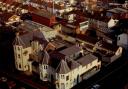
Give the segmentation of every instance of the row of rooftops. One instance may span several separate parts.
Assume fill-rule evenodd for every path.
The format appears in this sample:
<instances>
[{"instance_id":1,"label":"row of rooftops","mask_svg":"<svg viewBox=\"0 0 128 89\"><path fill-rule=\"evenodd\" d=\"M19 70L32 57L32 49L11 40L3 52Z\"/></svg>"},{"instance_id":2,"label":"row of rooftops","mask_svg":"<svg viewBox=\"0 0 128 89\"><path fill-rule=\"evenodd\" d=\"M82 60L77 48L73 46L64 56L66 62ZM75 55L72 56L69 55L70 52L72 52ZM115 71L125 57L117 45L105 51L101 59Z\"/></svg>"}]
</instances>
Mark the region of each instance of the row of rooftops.
<instances>
[{"instance_id":1,"label":"row of rooftops","mask_svg":"<svg viewBox=\"0 0 128 89\"><path fill-rule=\"evenodd\" d=\"M54 30L53 29L49 27L36 22L28 20L24 21L23 23L20 23L22 24L17 27L20 29L25 29L30 31L33 30L38 30L36 29L40 30L41 28L41 31L46 31L44 32L50 31Z\"/></svg>"},{"instance_id":2,"label":"row of rooftops","mask_svg":"<svg viewBox=\"0 0 128 89\"><path fill-rule=\"evenodd\" d=\"M56 70L57 73L63 74L67 73L72 70L79 67L80 65L85 66L89 64L90 63L91 63L96 60L98 61L98 58L90 53L87 54L81 57L76 60L72 59L67 59L66 60L65 55L68 55L66 54L64 55L63 53L55 51L51 52L50 54L45 51L43 57L42 61L41 62L41 63L50 65L52 67ZM80 50L75 50L75 52L79 52L81 50L75 45L72 46L68 48L64 50L66 50L70 48L76 49L75 48L79 49Z\"/></svg>"},{"instance_id":3,"label":"row of rooftops","mask_svg":"<svg viewBox=\"0 0 128 89\"><path fill-rule=\"evenodd\" d=\"M32 0L26 3L29 4L35 4L39 5L39 9L42 5L49 7L47 8L53 8L53 2L52 1L48 2L50 1L46 1L42 0L44 1L40 0ZM57 9L64 9L64 3L60 2L58 3L54 2L54 8Z\"/></svg>"},{"instance_id":4,"label":"row of rooftops","mask_svg":"<svg viewBox=\"0 0 128 89\"><path fill-rule=\"evenodd\" d=\"M50 63L50 64L56 68L59 73L67 72L68 71L73 68L77 66L79 66L79 64L84 65L85 65L90 62L96 59L97 57L93 56L95 55L89 54L81 58L76 62L77 61L71 60L68 64L63 57L66 55L70 55L75 52L78 51L82 50L81 49L75 45L70 47L69 46L65 49L61 51L55 51L50 54L51 55L55 56L55 58L58 57L60 59L64 59L60 62L54 60L54 62L51 58ZM39 43L46 46L49 43L46 40L44 36L39 29L40 28L38 27L49 28L44 26L31 21L24 21L24 23L19 26L19 30L22 32L20 32L19 36L17 36L14 42L17 45L23 45L23 47L28 47L30 46L30 42L34 40L39 41ZM54 16L50 14L46 15L48 14L44 11L43 13L42 9L40 12L40 10L35 8L31 6L26 5L22 5L20 4L21 7L24 8L24 6L28 8L32 13L33 15L33 13L39 15L43 17L50 18L48 17ZM86 19L86 18L83 19L83 16L85 16L85 14L81 14L80 13L82 11L73 11L69 13L65 13L67 14L74 13L78 15L80 14L76 21L77 22L71 23L69 24L74 25L76 26L79 23L87 20ZM114 51L116 51L118 47L107 43L102 42L101 48L102 48L116 52ZM77 35L76 38L81 38L79 39L85 40L90 43L94 45L97 41L97 38L96 40L92 38L92 39L84 35ZM94 18L100 20L104 20L104 17L98 18L100 17L99 14L97 16L94 12L94 14L90 15L92 14L87 15L90 16L87 18ZM44 62L48 63L48 60L45 61L46 58L50 58L48 53L46 52L43 53L45 54L42 61L44 64ZM63 21L63 19L61 20L59 20L63 22L62 25L67 25L67 21ZM62 42L62 46L60 48L64 47L65 46L65 42L64 44L64 46ZM128 13L125 10L123 11L126 13ZM18 6L19 3L15 5L16 6ZM29 28L32 31L28 31ZM59 65L61 67L56 67ZM53 42L55 41L51 42L51 43L55 43ZM13 2L12 5L14 5ZM21 31L22 29L24 31ZM86 61L83 60L86 59ZM82 17L82 18L78 18L81 17ZM58 45L57 42L56 44ZM66 71L65 69L66 67Z\"/></svg>"},{"instance_id":5,"label":"row of rooftops","mask_svg":"<svg viewBox=\"0 0 128 89\"><path fill-rule=\"evenodd\" d=\"M82 15L85 17L89 18L93 18L99 20L107 22L110 18L111 17L104 16L100 16L103 14L107 12L118 13L118 14L121 13L127 13L127 10L122 8L113 8L115 9L111 9L106 11L97 12L93 11L95 12L92 14L83 14L84 13L78 10L72 11L68 13L65 14L74 14L81 15L79 17ZM24 5L20 3L14 2L13 3L12 1L11 6L20 7L18 8L23 8L24 9L24 7L28 7L26 8L25 9L26 9L31 12L33 12L30 14L36 14L43 17L49 18L53 16L53 15L48 12L48 11L35 8L29 5ZM76 22L77 25L80 21L81 23L80 19L75 22L73 23L69 23L75 25Z\"/></svg>"},{"instance_id":6,"label":"row of rooftops","mask_svg":"<svg viewBox=\"0 0 128 89\"><path fill-rule=\"evenodd\" d=\"M45 10L36 8L37 7L33 7L30 5L24 5L21 3L10 1L13 2L9 4L5 3L2 3L0 4L6 7L8 6L8 9L13 8L12 7L16 9L16 8L20 9L24 9L29 11L30 12L44 17L48 18L54 15L52 15L52 14ZM10 7L10 8L9 8L9 7Z\"/></svg>"}]
</instances>

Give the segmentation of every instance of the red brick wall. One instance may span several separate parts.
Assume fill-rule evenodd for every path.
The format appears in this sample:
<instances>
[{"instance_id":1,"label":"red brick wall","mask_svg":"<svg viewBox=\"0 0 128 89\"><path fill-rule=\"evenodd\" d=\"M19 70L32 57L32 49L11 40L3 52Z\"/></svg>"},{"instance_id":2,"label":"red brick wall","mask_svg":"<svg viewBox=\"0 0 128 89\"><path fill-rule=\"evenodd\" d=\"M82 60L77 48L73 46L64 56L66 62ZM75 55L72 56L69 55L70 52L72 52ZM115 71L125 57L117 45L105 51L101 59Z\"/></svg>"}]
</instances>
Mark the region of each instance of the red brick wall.
<instances>
[{"instance_id":1,"label":"red brick wall","mask_svg":"<svg viewBox=\"0 0 128 89\"><path fill-rule=\"evenodd\" d=\"M49 18L46 18L32 13L31 15L32 17L32 21L42 24L47 26L51 26L51 23Z\"/></svg>"}]
</instances>

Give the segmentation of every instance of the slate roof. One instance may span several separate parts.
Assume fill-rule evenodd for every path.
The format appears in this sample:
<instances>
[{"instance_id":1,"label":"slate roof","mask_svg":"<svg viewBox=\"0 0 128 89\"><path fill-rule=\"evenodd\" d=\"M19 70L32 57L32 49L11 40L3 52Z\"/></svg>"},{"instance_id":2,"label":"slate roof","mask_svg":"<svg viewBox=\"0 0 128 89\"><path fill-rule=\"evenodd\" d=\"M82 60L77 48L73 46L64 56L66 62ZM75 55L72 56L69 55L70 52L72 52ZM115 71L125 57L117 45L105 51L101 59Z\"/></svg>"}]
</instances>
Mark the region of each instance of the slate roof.
<instances>
[{"instance_id":1,"label":"slate roof","mask_svg":"<svg viewBox=\"0 0 128 89\"><path fill-rule=\"evenodd\" d=\"M112 44L110 44L106 42L102 41L102 43L101 48L102 48L112 51L112 52L116 52L119 47L120 46L116 46Z\"/></svg>"},{"instance_id":2,"label":"slate roof","mask_svg":"<svg viewBox=\"0 0 128 89\"><path fill-rule=\"evenodd\" d=\"M77 62L81 64L83 66L84 66L92 62L97 59L99 59L97 57L91 54L88 54L83 57L77 60Z\"/></svg>"},{"instance_id":3,"label":"slate roof","mask_svg":"<svg viewBox=\"0 0 128 89\"><path fill-rule=\"evenodd\" d=\"M41 34L43 33L38 30L35 31L27 32L24 34L20 34L18 38L18 41L20 41L20 44L22 40L22 44L19 45L22 45L24 47L29 47L31 45L31 41L36 40L40 43L43 44L43 43L46 44L47 42L45 39L43 34ZM14 44L17 44L17 41L14 41ZM17 40L17 37L16 38Z\"/></svg>"},{"instance_id":4,"label":"slate roof","mask_svg":"<svg viewBox=\"0 0 128 89\"><path fill-rule=\"evenodd\" d=\"M61 60L59 65L58 66L56 70L57 73L61 74L65 74L69 72L70 70L68 66L66 61L65 60Z\"/></svg>"},{"instance_id":5,"label":"slate roof","mask_svg":"<svg viewBox=\"0 0 128 89\"><path fill-rule=\"evenodd\" d=\"M68 62L68 65L71 70L72 70L79 67L81 65L76 61L72 60Z\"/></svg>"},{"instance_id":6,"label":"slate roof","mask_svg":"<svg viewBox=\"0 0 128 89\"><path fill-rule=\"evenodd\" d=\"M25 46L25 44L24 43L18 35L18 32L16 36L16 37L13 43L14 45Z\"/></svg>"},{"instance_id":7,"label":"slate roof","mask_svg":"<svg viewBox=\"0 0 128 89\"><path fill-rule=\"evenodd\" d=\"M45 49L43 58L42 63L43 64L49 64L50 58L50 57L47 51Z\"/></svg>"},{"instance_id":8,"label":"slate roof","mask_svg":"<svg viewBox=\"0 0 128 89\"><path fill-rule=\"evenodd\" d=\"M61 51L60 52L60 53L66 55L64 56L69 56L81 51L81 48L75 45L72 46L67 48Z\"/></svg>"}]
</instances>

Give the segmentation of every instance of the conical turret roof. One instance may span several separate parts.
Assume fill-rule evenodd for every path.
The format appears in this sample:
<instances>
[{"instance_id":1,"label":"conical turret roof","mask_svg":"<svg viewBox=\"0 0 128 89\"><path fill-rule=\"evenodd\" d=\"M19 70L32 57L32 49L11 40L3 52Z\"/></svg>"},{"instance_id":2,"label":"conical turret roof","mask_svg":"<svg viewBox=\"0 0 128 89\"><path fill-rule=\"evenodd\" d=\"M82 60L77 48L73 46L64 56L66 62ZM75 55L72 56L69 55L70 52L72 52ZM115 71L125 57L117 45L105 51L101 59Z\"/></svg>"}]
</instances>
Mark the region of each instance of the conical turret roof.
<instances>
[{"instance_id":1,"label":"conical turret roof","mask_svg":"<svg viewBox=\"0 0 128 89\"><path fill-rule=\"evenodd\" d=\"M19 33L16 33L16 36L14 42L13 40L13 45L25 46L24 42L23 42L19 36Z\"/></svg>"},{"instance_id":2,"label":"conical turret roof","mask_svg":"<svg viewBox=\"0 0 128 89\"><path fill-rule=\"evenodd\" d=\"M49 64L50 57L47 51L45 49L43 58L42 63L43 64Z\"/></svg>"},{"instance_id":3,"label":"conical turret roof","mask_svg":"<svg viewBox=\"0 0 128 89\"><path fill-rule=\"evenodd\" d=\"M65 74L69 72L70 70L68 66L66 61L65 60L61 60L56 70L57 73L61 74Z\"/></svg>"}]
</instances>

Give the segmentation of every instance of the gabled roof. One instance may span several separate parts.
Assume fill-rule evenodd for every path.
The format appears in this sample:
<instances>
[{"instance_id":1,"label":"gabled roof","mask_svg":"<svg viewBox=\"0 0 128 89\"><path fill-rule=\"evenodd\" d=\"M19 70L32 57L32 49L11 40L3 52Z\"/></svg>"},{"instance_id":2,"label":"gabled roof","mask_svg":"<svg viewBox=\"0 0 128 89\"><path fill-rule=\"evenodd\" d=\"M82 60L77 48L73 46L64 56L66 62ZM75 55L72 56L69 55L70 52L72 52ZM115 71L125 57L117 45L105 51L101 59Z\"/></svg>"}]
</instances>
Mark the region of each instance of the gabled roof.
<instances>
[{"instance_id":1,"label":"gabled roof","mask_svg":"<svg viewBox=\"0 0 128 89\"><path fill-rule=\"evenodd\" d=\"M23 42L19 36L19 33L16 33L16 37L13 43L13 45L25 46L24 42Z\"/></svg>"},{"instance_id":2,"label":"gabled roof","mask_svg":"<svg viewBox=\"0 0 128 89\"><path fill-rule=\"evenodd\" d=\"M57 73L61 74L65 74L69 72L70 70L68 66L66 61L65 60L61 60L59 65L58 66L56 70Z\"/></svg>"}]
</instances>

